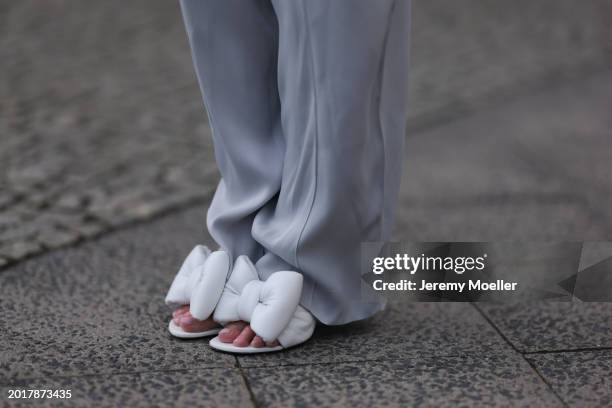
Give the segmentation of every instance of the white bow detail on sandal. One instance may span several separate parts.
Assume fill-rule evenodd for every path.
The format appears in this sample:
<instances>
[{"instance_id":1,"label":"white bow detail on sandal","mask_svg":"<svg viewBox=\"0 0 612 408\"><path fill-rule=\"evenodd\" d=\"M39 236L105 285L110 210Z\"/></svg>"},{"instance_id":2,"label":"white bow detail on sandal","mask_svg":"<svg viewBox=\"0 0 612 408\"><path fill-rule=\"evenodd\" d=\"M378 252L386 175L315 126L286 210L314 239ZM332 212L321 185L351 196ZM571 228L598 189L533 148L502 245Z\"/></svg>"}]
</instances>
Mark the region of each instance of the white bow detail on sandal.
<instances>
[{"instance_id":1,"label":"white bow detail on sandal","mask_svg":"<svg viewBox=\"0 0 612 408\"><path fill-rule=\"evenodd\" d=\"M247 256L239 256L236 261L233 269L217 305L213 316L214 320L224 325L231 322L243 320L250 323L252 330L266 342L277 340L281 346L271 347L237 347L230 343L222 343L217 336L210 341L211 347L222 351L234 353L261 353L280 350L300 344L308 340L314 332L315 321L312 315L305 309L299 305L303 282L302 274L292 271L282 271L274 273L265 281L260 281L256 268Z\"/></svg>"},{"instance_id":2,"label":"white bow detail on sandal","mask_svg":"<svg viewBox=\"0 0 612 408\"><path fill-rule=\"evenodd\" d=\"M228 253L224 251L211 252L206 246L198 245L191 252L185 260L173 281L164 302L172 309L189 304L191 316L199 320L205 320L211 316L221 296L228 275L231 269L231 259ZM196 338L214 335L221 329L217 328L201 332L186 332L171 320L168 329L173 336L181 338Z\"/></svg>"}]
</instances>

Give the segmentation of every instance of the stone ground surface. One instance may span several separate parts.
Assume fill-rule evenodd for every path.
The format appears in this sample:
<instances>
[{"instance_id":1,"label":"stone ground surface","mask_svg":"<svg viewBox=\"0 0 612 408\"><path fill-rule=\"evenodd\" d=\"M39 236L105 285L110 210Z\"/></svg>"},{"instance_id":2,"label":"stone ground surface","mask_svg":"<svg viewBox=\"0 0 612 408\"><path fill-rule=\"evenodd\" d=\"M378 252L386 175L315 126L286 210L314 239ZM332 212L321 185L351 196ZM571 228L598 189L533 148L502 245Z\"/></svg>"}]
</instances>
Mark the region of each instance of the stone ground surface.
<instances>
[{"instance_id":1,"label":"stone ground surface","mask_svg":"<svg viewBox=\"0 0 612 408\"><path fill-rule=\"evenodd\" d=\"M46 250L68 245L131 222L191 203L204 202L217 178L209 133L178 8L176 1L150 0L87 2L76 0L25 0L0 4L0 164L0 266ZM430 0L414 2L413 57L410 121L414 143L452 143L453 134L446 129L437 130L445 138L434 138L426 131L419 139L417 130L432 128L539 88L553 87L567 80L580 79L612 66L612 6L605 0L583 0L577 8L575 0L521 0L502 4L488 0ZM455 143L474 154L495 148L498 139L472 129L465 129ZM514 154L525 155L525 168L533 158L528 156L532 135L510 137ZM548 127L548 137L556 137L555 109L548 109ZM470 138L484 138L487 145L474 150ZM506 191L504 181L491 175L488 183L502 183L494 191ZM484 174L473 183L490 192L489 187L478 182L489 175ZM564 133L562 143L570 144L576 139ZM441 153L452 155L453 149L445 148ZM521 130L538 122L523 123Z\"/></svg>"},{"instance_id":2,"label":"stone ground surface","mask_svg":"<svg viewBox=\"0 0 612 408\"><path fill-rule=\"evenodd\" d=\"M86 2L74 0L25 1L0 3L0 311L0 386L4 405L9 388L71 388L74 397L66 405L134 406L207 404L212 406L409 405L436 406L608 406L612 405L612 303L550 303L511 305L392 302L385 314L342 328L319 328L310 343L284 353L236 358L211 351L203 341L179 341L168 336L163 296L178 264L196 242L212 243L203 233L205 209L217 179L209 133L176 2L157 0ZM396 238L413 241L494 240L577 240L612 241L612 150L610 146L612 119L612 7L606 0L556 0L497 2L486 0L415 0L410 127Z\"/></svg>"}]
</instances>

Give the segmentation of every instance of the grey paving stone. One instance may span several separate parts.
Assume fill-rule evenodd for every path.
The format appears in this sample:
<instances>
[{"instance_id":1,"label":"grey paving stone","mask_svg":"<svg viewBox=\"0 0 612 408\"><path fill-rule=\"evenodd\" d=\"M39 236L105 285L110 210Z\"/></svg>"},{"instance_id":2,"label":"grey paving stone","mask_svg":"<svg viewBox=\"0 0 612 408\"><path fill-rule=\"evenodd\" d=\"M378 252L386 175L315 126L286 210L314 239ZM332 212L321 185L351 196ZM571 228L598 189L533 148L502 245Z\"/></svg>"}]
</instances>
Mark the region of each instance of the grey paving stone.
<instances>
[{"instance_id":1,"label":"grey paving stone","mask_svg":"<svg viewBox=\"0 0 612 408\"><path fill-rule=\"evenodd\" d=\"M440 357L419 356L406 360L396 359L390 354L387 360L368 362L279 367L275 368L254 368L246 370L248 380L257 402L263 406L278 407L319 406L389 407L420 406L427 407L518 406L561 407L560 402L523 359L519 354L508 354L503 356L478 357L470 356Z\"/></svg>"},{"instance_id":2,"label":"grey paving stone","mask_svg":"<svg viewBox=\"0 0 612 408\"><path fill-rule=\"evenodd\" d=\"M3 231L2 236L2 242L8 244L25 241L36 241L34 238L41 230L48 227L47 225L42 225L32 220L20 222L18 226L15 226L7 230Z\"/></svg>"},{"instance_id":3,"label":"grey paving stone","mask_svg":"<svg viewBox=\"0 0 612 408\"><path fill-rule=\"evenodd\" d=\"M198 225L193 221L203 212L199 209L182 213L151 224L119 232L71 249L56 251L9 268L0 274L0 325L3 329L2 349L12 351L0 354L0 381L63 375L69 376L196 368L225 367L235 365L235 359L230 355L215 353L202 341L183 341L172 338L166 330L170 313L163 304L163 297L182 259L198 241Z\"/></svg>"},{"instance_id":4,"label":"grey paving stone","mask_svg":"<svg viewBox=\"0 0 612 408\"><path fill-rule=\"evenodd\" d=\"M82 194L74 193L68 193L60 196L54 204L59 208L69 210L77 210L83 207L85 203L85 199Z\"/></svg>"},{"instance_id":5,"label":"grey paving stone","mask_svg":"<svg viewBox=\"0 0 612 408\"><path fill-rule=\"evenodd\" d=\"M108 227L102 223L98 221L88 221L78 227L78 232L80 237L86 238L90 238L94 237L103 232L106 231Z\"/></svg>"},{"instance_id":6,"label":"grey paving stone","mask_svg":"<svg viewBox=\"0 0 612 408\"><path fill-rule=\"evenodd\" d=\"M460 112L475 106L488 106L484 95L512 93L523 87L532 87L534 77L546 81L572 76L580 67L597 66L599 59L608 60L611 34L604 27L609 24L612 12L606 4L594 1L582 2L579 8L570 0L557 1L549 0L535 2L523 0L504 5L483 0L470 0L459 2L445 0L413 1L412 91L410 97L411 121L421 122L435 112L434 117L445 109L452 112Z\"/></svg>"},{"instance_id":7,"label":"grey paving stone","mask_svg":"<svg viewBox=\"0 0 612 408\"><path fill-rule=\"evenodd\" d=\"M469 303L415 303L394 301L387 310L366 321L339 327L318 326L311 340L303 345L283 352L266 355L249 355L237 357L243 367L277 365L319 363L334 363L392 358L403 359L418 356L442 356L472 354L503 354L509 351L508 345Z\"/></svg>"},{"instance_id":8,"label":"grey paving stone","mask_svg":"<svg viewBox=\"0 0 612 408\"><path fill-rule=\"evenodd\" d=\"M612 102L612 73L607 73L561 87L543 91L498 107L491 107L469 117L415 135L408 139L404 177L400 196L397 235L403 239L443 241L462 240L612 240L612 221L608 210L612 205L612 190L610 186L612 151L609 147L609 131L612 121L607 111Z\"/></svg>"},{"instance_id":9,"label":"grey paving stone","mask_svg":"<svg viewBox=\"0 0 612 408\"><path fill-rule=\"evenodd\" d=\"M4 245L0 248L0 254L9 259L17 260L33 254L39 252L42 248L40 244L36 242L32 242L14 241Z\"/></svg>"},{"instance_id":10,"label":"grey paving stone","mask_svg":"<svg viewBox=\"0 0 612 408\"><path fill-rule=\"evenodd\" d=\"M0 214L0 229L5 230L18 226L22 221L25 217L21 214L17 212L10 213L4 213Z\"/></svg>"},{"instance_id":11,"label":"grey paving stone","mask_svg":"<svg viewBox=\"0 0 612 408\"><path fill-rule=\"evenodd\" d=\"M569 406L576 407L608 407L612 405L612 350L604 350L600 351L591 351L564 353L534 354L526 356L535 366L544 378Z\"/></svg>"},{"instance_id":12,"label":"grey paving stone","mask_svg":"<svg viewBox=\"0 0 612 408\"><path fill-rule=\"evenodd\" d=\"M514 240L526 242L561 241L580 241L584 239L608 236L612 227L601 223L590 213L590 209L579 200L572 197L541 194L532 196L514 195L510 194L497 197L486 197L462 200L458 199L450 199L445 203L426 203L417 206L407 203L400 207L395 233L396 240L411 242L456 242L473 241L477 242Z\"/></svg>"},{"instance_id":13,"label":"grey paving stone","mask_svg":"<svg viewBox=\"0 0 612 408\"><path fill-rule=\"evenodd\" d=\"M149 279L154 277L158 278L163 282L155 282L156 285L169 285L182 262L196 244L206 244L212 249L217 249L206 229L206 205L198 205L185 210L176 212L152 222L145 223L131 228L103 239L97 249L97 253L123 263L127 265L127 271L140 267L151 269L143 273L143 277ZM133 253L146 253L145 257L134 258ZM165 292L157 295L163 298Z\"/></svg>"},{"instance_id":14,"label":"grey paving stone","mask_svg":"<svg viewBox=\"0 0 612 408\"><path fill-rule=\"evenodd\" d=\"M15 199L15 197L10 193L5 191L1 191L3 192L0 192L0 209L2 209L6 207L12 203Z\"/></svg>"},{"instance_id":15,"label":"grey paving stone","mask_svg":"<svg viewBox=\"0 0 612 408\"><path fill-rule=\"evenodd\" d=\"M484 311L509 341L519 350L523 352L548 351L603 347L612 347L612 303L543 302L530 304L491 304L481 303L477 306Z\"/></svg>"},{"instance_id":16,"label":"grey paving stone","mask_svg":"<svg viewBox=\"0 0 612 408\"><path fill-rule=\"evenodd\" d=\"M59 248L60 247L77 241L80 236L76 233L71 231L67 231L62 229L54 228L56 229L46 229L40 232L37 237L40 243L49 249Z\"/></svg>"},{"instance_id":17,"label":"grey paving stone","mask_svg":"<svg viewBox=\"0 0 612 408\"><path fill-rule=\"evenodd\" d=\"M8 406L21 406L25 405L42 406L63 406L67 407L82 406L111 407L165 407L169 406L182 407L247 407L252 406L247 388L238 370L232 369L208 369L200 370L123 374L108 376L93 376L77 378L57 378L18 382L12 385L0 386L2 393L2 402ZM9 389L19 389L24 390L29 388L57 390L70 389L72 397L68 399L8 400L6 397Z\"/></svg>"}]
</instances>

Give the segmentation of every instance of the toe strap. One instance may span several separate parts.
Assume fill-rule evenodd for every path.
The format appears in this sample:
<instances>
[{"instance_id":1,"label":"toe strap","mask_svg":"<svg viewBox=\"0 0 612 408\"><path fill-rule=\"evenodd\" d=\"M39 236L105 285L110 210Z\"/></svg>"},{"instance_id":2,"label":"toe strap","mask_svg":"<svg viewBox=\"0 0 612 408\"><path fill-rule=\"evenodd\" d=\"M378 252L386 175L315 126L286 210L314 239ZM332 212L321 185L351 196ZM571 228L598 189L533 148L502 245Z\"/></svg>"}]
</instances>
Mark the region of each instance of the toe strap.
<instances>
[{"instance_id":1,"label":"toe strap","mask_svg":"<svg viewBox=\"0 0 612 408\"><path fill-rule=\"evenodd\" d=\"M276 338L283 347L287 348L304 342L312 336L315 328L316 322L312 314L302 307L298 305L291 319L285 328ZM259 333L258 328L252 326L255 333ZM265 341L270 341L274 339L267 340L264 338Z\"/></svg>"},{"instance_id":2,"label":"toe strap","mask_svg":"<svg viewBox=\"0 0 612 408\"><path fill-rule=\"evenodd\" d=\"M173 309L183 305L189 304L191 314L197 319L203 320L210 317L220 297L231 268L231 259L228 253L224 251L211 252L206 246L198 245L191 252L183 263L173 281L164 302Z\"/></svg>"},{"instance_id":3,"label":"toe strap","mask_svg":"<svg viewBox=\"0 0 612 408\"><path fill-rule=\"evenodd\" d=\"M271 341L277 338L289 324L292 319L300 300L303 280L302 275L296 272L290 271L283 271L272 274L260 287L259 300L252 313L250 321L252 329L265 341Z\"/></svg>"},{"instance_id":4,"label":"toe strap","mask_svg":"<svg viewBox=\"0 0 612 408\"><path fill-rule=\"evenodd\" d=\"M208 247L201 245L196 245L184 261L173 281L169 289L165 298L165 302L170 308L175 309L190 302L192 291L197 281L199 281L204 272L204 265L211 252Z\"/></svg>"},{"instance_id":5,"label":"toe strap","mask_svg":"<svg viewBox=\"0 0 612 408\"><path fill-rule=\"evenodd\" d=\"M231 269L231 259L228 253L224 251L214 251L207 259L203 267L204 272L193 288L190 303L190 312L193 317L200 320L204 320L210 317L213 313L223 291L226 281Z\"/></svg>"},{"instance_id":6,"label":"toe strap","mask_svg":"<svg viewBox=\"0 0 612 408\"><path fill-rule=\"evenodd\" d=\"M310 313L299 306L303 282L302 274L292 271L282 271L274 273L265 281L260 281L255 267L246 256L242 256L237 259L214 313L214 319L221 324L239 320L250 322L252 329L265 341L272 341L278 339L281 344L286 347L303 342L311 336L315 325L314 319Z\"/></svg>"}]
</instances>

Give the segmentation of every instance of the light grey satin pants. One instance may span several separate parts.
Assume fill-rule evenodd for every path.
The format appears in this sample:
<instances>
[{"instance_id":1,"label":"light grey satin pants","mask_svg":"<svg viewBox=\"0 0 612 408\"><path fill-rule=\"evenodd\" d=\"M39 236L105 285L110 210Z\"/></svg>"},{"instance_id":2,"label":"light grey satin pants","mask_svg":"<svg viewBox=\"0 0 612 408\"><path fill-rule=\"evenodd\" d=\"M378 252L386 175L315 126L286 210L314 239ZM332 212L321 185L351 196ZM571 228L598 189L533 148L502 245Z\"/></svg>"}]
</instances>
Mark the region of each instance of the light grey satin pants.
<instances>
[{"instance_id":1,"label":"light grey satin pants","mask_svg":"<svg viewBox=\"0 0 612 408\"><path fill-rule=\"evenodd\" d=\"M181 4L198 76L213 133L216 160L222 177L208 212L207 221L209 231L218 244L236 256L246 254L254 261L263 279L280 270L300 271L305 278L301 304L324 324L340 324L368 317L384 307L384 301L363 298L360 283L360 245L367 241L383 241L389 238L399 189L405 134L409 36L409 0L182 0Z\"/></svg>"}]
</instances>

